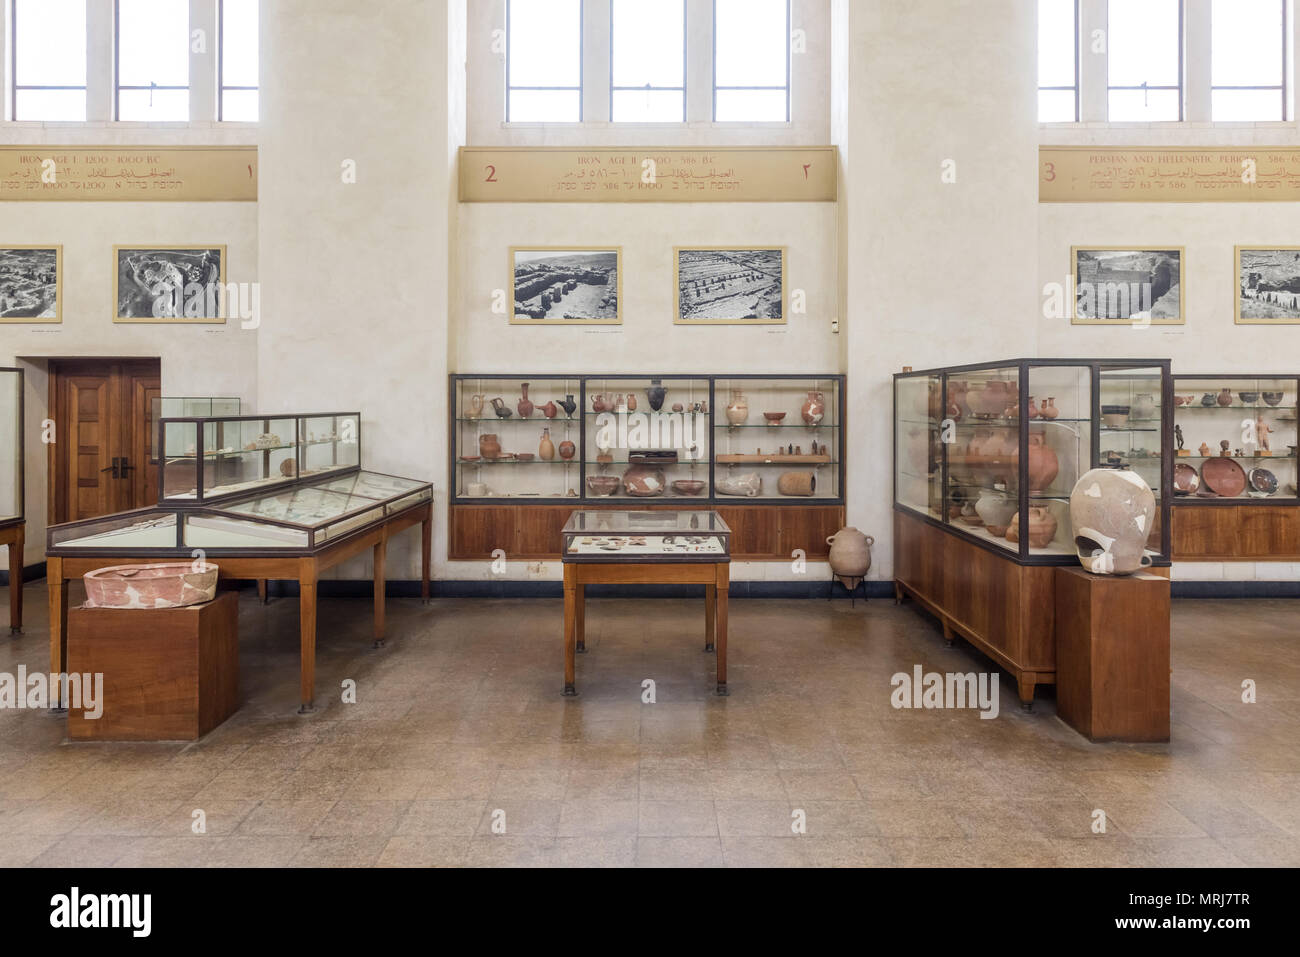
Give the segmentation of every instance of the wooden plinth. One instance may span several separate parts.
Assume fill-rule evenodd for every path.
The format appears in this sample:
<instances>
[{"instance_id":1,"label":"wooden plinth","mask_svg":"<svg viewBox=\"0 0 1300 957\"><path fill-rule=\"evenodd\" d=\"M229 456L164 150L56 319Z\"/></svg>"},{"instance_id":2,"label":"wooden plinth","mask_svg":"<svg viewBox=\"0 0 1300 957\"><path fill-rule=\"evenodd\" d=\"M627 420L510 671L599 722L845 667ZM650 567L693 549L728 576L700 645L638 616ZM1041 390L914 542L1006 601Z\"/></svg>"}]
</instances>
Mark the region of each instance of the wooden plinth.
<instances>
[{"instance_id":1,"label":"wooden plinth","mask_svg":"<svg viewBox=\"0 0 1300 957\"><path fill-rule=\"evenodd\" d=\"M25 523L21 522L0 529L0 546L8 546L9 577L10 626L12 635L21 633L23 618L23 596Z\"/></svg>"},{"instance_id":2,"label":"wooden plinth","mask_svg":"<svg viewBox=\"0 0 1300 957\"><path fill-rule=\"evenodd\" d=\"M68 707L68 736L78 740L196 740L223 722L238 709L238 601L236 592L223 592L211 603L174 609L121 609L89 607L70 609L68 616L68 674L103 674L102 713L98 719L87 718L85 707Z\"/></svg>"},{"instance_id":3,"label":"wooden plinth","mask_svg":"<svg viewBox=\"0 0 1300 957\"><path fill-rule=\"evenodd\" d=\"M1059 717L1093 741L1157 742L1170 740L1170 581L1165 577L1143 573L1131 576L1097 576L1076 568L1062 567L1055 570L1057 697Z\"/></svg>"}]
</instances>

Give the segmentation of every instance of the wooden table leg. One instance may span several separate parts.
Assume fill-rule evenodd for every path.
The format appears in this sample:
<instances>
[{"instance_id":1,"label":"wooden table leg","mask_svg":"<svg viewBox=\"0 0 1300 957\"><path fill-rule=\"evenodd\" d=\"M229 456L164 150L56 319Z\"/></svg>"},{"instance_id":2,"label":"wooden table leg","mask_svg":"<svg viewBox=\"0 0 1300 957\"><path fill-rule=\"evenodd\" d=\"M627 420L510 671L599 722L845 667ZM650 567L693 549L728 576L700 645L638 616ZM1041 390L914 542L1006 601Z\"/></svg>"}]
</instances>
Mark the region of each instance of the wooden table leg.
<instances>
[{"instance_id":1,"label":"wooden table leg","mask_svg":"<svg viewBox=\"0 0 1300 957\"><path fill-rule=\"evenodd\" d=\"M705 586L706 592L705 600L706 622L706 641L704 650L707 654L715 651L716 622L716 585L710 584Z\"/></svg>"},{"instance_id":2,"label":"wooden table leg","mask_svg":"<svg viewBox=\"0 0 1300 957\"><path fill-rule=\"evenodd\" d=\"M66 637L68 602L67 583L63 576L61 558L51 557L47 559L47 575L49 602L49 630L50 672L59 676L66 672ZM62 682L57 682L55 687L50 689L51 709L59 709L65 706L58 696Z\"/></svg>"},{"instance_id":3,"label":"wooden table leg","mask_svg":"<svg viewBox=\"0 0 1300 957\"><path fill-rule=\"evenodd\" d=\"M586 653L585 642L585 584L577 584L575 595L575 629L576 653Z\"/></svg>"},{"instance_id":4,"label":"wooden table leg","mask_svg":"<svg viewBox=\"0 0 1300 957\"><path fill-rule=\"evenodd\" d=\"M717 694L724 696L728 694L727 685L728 600L729 584L729 565L720 562L717 566L716 595L716 634Z\"/></svg>"},{"instance_id":5,"label":"wooden table leg","mask_svg":"<svg viewBox=\"0 0 1300 957\"><path fill-rule=\"evenodd\" d=\"M577 587L572 565L566 565L564 580L564 651L565 671L563 696L576 696L576 652L577 630Z\"/></svg>"},{"instance_id":6,"label":"wooden table leg","mask_svg":"<svg viewBox=\"0 0 1300 957\"><path fill-rule=\"evenodd\" d=\"M303 559L300 563L299 581L300 595L300 682L301 698L300 715L314 712L314 694L317 600L316 568L312 559Z\"/></svg>"},{"instance_id":7,"label":"wooden table leg","mask_svg":"<svg viewBox=\"0 0 1300 957\"><path fill-rule=\"evenodd\" d=\"M374 637L373 648L384 648L385 640L386 555L386 534L381 536L380 541L373 547L374 581Z\"/></svg>"},{"instance_id":8,"label":"wooden table leg","mask_svg":"<svg viewBox=\"0 0 1300 957\"><path fill-rule=\"evenodd\" d=\"M268 592L268 583L266 579L257 579L257 588L258 596L262 603L265 604L269 603Z\"/></svg>"},{"instance_id":9,"label":"wooden table leg","mask_svg":"<svg viewBox=\"0 0 1300 957\"><path fill-rule=\"evenodd\" d=\"M423 604L428 604L430 597L431 565L432 533L433 529L432 520L432 504L430 504L427 516L423 521L421 527L422 542L421 569L421 598Z\"/></svg>"},{"instance_id":10,"label":"wooden table leg","mask_svg":"<svg viewBox=\"0 0 1300 957\"><path fill-rule=\"evenodd\" d=\"M22 633L23 607L23 569L25 540L24 526L20 523L15 530L16 539L8 546L11 634L18 634Z\"/></svg>"}]
</instances>

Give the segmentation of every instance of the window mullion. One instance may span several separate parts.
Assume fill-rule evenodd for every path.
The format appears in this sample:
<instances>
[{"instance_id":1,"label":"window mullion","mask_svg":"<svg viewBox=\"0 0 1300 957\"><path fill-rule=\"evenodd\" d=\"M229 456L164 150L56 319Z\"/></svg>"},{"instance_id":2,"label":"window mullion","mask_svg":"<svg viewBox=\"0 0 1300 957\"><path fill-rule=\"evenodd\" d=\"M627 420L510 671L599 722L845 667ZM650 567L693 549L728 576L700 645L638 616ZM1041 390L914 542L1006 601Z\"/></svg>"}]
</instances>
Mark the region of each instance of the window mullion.
<instances>
[{"instance_id":1,"label":"window mullion","mask_svg":"<svg viewBox=\"0 0 1300 957\"><path fill-rule=\"evenodd\" d=\"M1184 119L1189 122L1203 123L1212 121L1212 95L1213 7L1212 0L1183 0L1184 36Z\"/></svg>"},{"instance_id":2,"label":"window mullion","mask_svg":"<svg viewBox=\"0 0 1300 957\"><path fill-rule=\"evenodd\" d=\"M611 117L611 0L582 0L582 29L583 33L582 56L582 110L581 121L586 122L608 122Z\"/></svg>"},{"instance_id":3,"label":"window mullion","mask_svg":"<svg viewBox=\"0 0 1300 957\"><path fill-rule=\"evenodd\" d=\"M111 122L115 117L115 85L116 77L114 55L115 43L114 4L93 0L86 0L87 60L86 82L87 87L86 117L88 122Z\"/></svg>"}]
</instances>

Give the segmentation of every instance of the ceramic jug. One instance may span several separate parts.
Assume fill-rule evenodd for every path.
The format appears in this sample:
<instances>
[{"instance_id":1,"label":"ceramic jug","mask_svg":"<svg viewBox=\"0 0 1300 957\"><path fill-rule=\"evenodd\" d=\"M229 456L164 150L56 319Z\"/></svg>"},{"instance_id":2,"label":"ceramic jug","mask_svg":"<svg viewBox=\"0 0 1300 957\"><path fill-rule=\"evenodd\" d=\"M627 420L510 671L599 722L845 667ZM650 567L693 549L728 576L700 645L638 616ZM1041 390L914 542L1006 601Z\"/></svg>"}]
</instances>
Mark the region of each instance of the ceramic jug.
<instances>
[{"instance_id":1,"label":"ceramic jug","mask_svg":"<svg viewBox=\"0 0 1300 957\"><path fill-rule=\"evenodd\" d=\"M482 458L494 460L500 457L502 449L497 434L484 434L479 437L479 453Z\"/></svg>"},{"instance_id":2,"label":"ceramic jug","mask_svg":"<svg viewBox=\"0 0 1300 957\"><path fill-rule=\"evenodd\" d=\"M490 400L496 415L500 418L504 419L512 417L512 412L508 406L506 406L502 398L497 397Z\"/></svg>"},{"instance_id":3,"label":"ceramic jug","mask_svg":"<svg viewBox=\"0 0 1300 957\"><path fill-rule=\"evenodd\" d=\"M801 415L806 424L811 427L819 425L825 415L825 403L823 393L809 390L807 399L801 409Z\"/></svg>"},{"instance_id":4,"label":"ceramic jug","mask_svg":"<svg viewBox=\"0 0 1300 957\"><path fill-rule=\"evenodd\" d=\"M647 397L652 411L660 411L664 403L666 396L666 388L662 386L662 379L652 379L650 388L647 389Z\"/></svg>"},{"instance_id":5,"label":"ceramic jug","mask_svg":"<svg viewBox=\"0 0 1300 957\"><path fill-rule=\"evenodd\" d=\"M1029 489L1034 492L1040 492L1048 488L1059 474L1059 460L1052 448L1046 444L1046 436L1041 432L1031 432L1028 438L1028 469Z\"/></svg>"},{"instance_id":6,"label":"ceramic jug","mask_svg":"<svg viewBox=\"0 0 1300 957\"><path fill-rule=\"evenodd\" d=\"M866 535L854 527L844 527L826 540L830 548L828 560L834 573L839 577L858 578L865 577L871 566L871 547L874 543L874 538Z\"/></svg>"},{"instance_id":7,"label":"ceramic jug","mask_svg":"<svg viewBox=\"0 0 1300 957\"><path fill-rule=\"evenodd\" d=\"M1222 407L1227 407L1231 405L1233 400L1231 390L1225 387L1220 393L1217 398L1218 405Z\"/></svg>"},{"instance_id":8,"label":"ceramic jug","mask_svg":"<svg viewBox=\"0 0 1300 957\"><path fill-rule=\"evenodd\" d=\"M567 461L572 460L576 453L576 446L572 441L564 440L559 444L558 451L561 459Z\"/></svg>"},{"instance_id":9,"label":"ceramic jug","mask_svg":"<svg viewBox=\"0 0 1300 957\"><path fill-rule=\"evenodd\" d=\"M521 384L522 397L517 404L517 410L522 418L529 418L534 410L534 404L529 398L529 383L525 382Z\"/></svg>"},{"instance_id":10,"label":"ceramic jug","mask_svg":"<svg viewBox=\"0 0 1300 957\"><path fill-rule=\"evenodd\" d=\"M560 401L558 405L565 410L566 417L571 417L576 410L577 404L572 394L567 394L564 400Z\"/></svg>"},{"instance_id":11,"label":"ceramic jug","mask_svg":"<svg viewBox=\"0 0 1300 957\"><path fill-rule=\"evenodd\" d=\"M481 394L475 394L470 397L468 412L468 418L477 419L481 417L484 409L485 401L485 396Z\"/></svg>"},{"instance_id":12,"label":"ceramic jug","mask_svg":"<svg viewBox=\"0 0 1300 957\"><path fill-rule=\"evenodd\" d=\"M543 431L538 453L539 459L546 461L550 461L554 459L556 452L555 446L550 436L550 429L546 427Z\"/></svg>"},{"instance_id":13,"label":"ceramic jug","mask_svg":"<svg viewBox=\"0 0 1300 957\"><path fill-rule=\"evenodd\" d=\"M738 390L734 390L731 395L731 399L726 408L726 416L729 423L733 426L743 425L748 420L749 410L748 403L743 393Z\"/></svg>"}]
</instances>

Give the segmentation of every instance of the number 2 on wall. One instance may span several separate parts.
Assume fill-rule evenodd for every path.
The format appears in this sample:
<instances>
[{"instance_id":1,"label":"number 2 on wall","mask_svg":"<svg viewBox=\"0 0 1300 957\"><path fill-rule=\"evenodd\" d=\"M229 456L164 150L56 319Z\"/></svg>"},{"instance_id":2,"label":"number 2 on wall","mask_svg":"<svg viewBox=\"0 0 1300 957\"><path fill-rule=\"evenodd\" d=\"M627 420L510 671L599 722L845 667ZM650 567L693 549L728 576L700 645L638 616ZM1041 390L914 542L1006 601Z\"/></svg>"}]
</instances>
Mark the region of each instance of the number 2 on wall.
<instances>
[{"instance_id":1,"label":"number 2 on wall","mask_svg":"<svg viewBox=\"0 0 1300 957\"><path fill-rule=\"evenodd\" d=\"M492 183L497 183L496 174L496 168L492 164L485 167L488 171L485 182Z\"/></svg>"}]
</instances>

